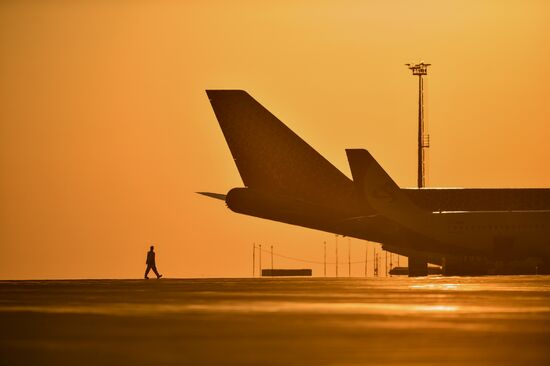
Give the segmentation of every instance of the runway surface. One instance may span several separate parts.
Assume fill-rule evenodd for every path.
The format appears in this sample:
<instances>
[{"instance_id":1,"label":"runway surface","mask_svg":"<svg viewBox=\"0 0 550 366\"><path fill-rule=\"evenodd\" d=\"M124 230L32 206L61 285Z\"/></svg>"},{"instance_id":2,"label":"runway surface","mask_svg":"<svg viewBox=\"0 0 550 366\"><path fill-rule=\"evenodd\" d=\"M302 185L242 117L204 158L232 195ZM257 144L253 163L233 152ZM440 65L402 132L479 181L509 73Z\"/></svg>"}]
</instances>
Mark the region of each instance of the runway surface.
<instances>
[{"instance_id":1,"label":"runway surface","mask_svg":"<svg viewBox=\"0 0 550 366\"><path fill-rule=\"evenodd\" d=\"M489 276L485 277L376 278L224 279L98 280L51 281L0 281L0 365L356 365L550 365L550 276Z\"/></svg>"}]
</instances>

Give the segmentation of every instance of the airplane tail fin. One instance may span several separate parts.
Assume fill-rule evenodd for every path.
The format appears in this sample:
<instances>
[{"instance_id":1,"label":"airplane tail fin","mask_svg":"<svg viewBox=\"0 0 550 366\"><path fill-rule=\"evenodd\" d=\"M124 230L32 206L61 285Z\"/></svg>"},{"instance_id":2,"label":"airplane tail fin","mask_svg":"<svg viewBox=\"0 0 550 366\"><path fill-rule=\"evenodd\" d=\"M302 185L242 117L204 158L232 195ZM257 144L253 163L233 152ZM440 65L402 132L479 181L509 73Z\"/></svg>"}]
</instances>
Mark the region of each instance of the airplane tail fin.
<instances>
[{"instance_id":1,"label":"airplane tail fin","mask_svg":"<svg viewBox=\"0 0 550 366\"><path fill-rule=\"evenodd\" d=\"M345 197L352 199L354 190L352 182L341 172L259 103L243 90L206 90L207 94L245 186L259 190L292 196L306 201L340 205L345 204Z\"/></svg>"},{"instance_id":2,"label":"airplane tail fin","mask_svg":"<svg viewBox=\"0 0 550 366\"><path fill-rule=\"evenodd\" d=\"M427 213L414 204L401 190L399 187L368 151L363 149L347 149L346 152L356 188L360 195L372 209L391 218L398 220L405 224L406 223L417 224L412 222L416 218Z\"/></svg>"}]
</instances>

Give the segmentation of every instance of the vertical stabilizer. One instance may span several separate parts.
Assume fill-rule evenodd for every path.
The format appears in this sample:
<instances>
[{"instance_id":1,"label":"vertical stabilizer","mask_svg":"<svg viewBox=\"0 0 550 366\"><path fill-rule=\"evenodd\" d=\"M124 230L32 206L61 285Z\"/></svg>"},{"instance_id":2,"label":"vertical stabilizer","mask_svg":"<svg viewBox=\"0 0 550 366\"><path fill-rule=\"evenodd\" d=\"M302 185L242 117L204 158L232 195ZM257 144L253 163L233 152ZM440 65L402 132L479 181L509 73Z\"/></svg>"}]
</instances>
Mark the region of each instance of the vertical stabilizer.
<instances>
[{"instance_id":1,"label":"vertical stabilizer","mask_svg":"<svg viewBox=\"0 0 550 366\"><path fill-rule=\"evenodd\" d=\"M417 206L403 193L399 187L387 173L378 163L367 150L361 149L347 149L346 151L354 182L359 193L369 206L376 211L407 226L418 227L420 217L425 217L428 212L422 210Z\"/></svg>"},{"instance_id":2,"label":"vertical stabilizer","mask_svg":"<svg viewBox=\"0 0 550 366\"><path fill-rule=\"evenodd\" d=\"M339 207L348 204L353 196L353 184L348 178L246 92L241 90L206 90L207 94L243 181L246 187L276 194L282 194L312 202L318 202L328 206Z\"/></svg>"}]
</instances>

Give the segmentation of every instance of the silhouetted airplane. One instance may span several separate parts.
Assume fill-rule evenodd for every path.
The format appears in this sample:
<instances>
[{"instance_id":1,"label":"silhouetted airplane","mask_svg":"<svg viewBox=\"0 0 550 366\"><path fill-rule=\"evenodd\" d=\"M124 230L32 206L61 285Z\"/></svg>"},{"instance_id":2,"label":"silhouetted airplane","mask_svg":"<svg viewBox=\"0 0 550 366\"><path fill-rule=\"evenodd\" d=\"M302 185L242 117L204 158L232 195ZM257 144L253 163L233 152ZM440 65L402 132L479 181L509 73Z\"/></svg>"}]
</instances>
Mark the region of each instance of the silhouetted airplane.
<instances>
[{"instance_id":1,"label":"silhouetted airplane","mask_svg":"<svg viewBox=\"0 0 550 366\"><path fill-rule=\"evenodd\" d=\"M245 186L230 190L227 195L204 192L198 193L224 200L232 211L248 215L381 243L385 250L409 257L409 275L426 275L428 263L443 264L445 274L526 273L547 273L550 260L550 189L402 189L394 182L367 150L359 149L346 149L353 182L243 90L207 90L208 96Z\"/></svg>"}]
</instances>

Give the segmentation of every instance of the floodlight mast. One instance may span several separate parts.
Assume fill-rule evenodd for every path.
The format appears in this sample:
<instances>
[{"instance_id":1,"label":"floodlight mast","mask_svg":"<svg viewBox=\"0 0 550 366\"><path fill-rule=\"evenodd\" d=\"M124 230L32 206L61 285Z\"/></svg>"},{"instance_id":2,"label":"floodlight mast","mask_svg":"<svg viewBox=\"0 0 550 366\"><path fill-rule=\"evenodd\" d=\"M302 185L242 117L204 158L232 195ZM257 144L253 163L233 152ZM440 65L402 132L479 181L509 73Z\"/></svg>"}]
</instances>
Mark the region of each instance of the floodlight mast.
<instances>
[{"instance_id":1,"label":"floodlight mast","mask_svg":"<svg viewBox=\"0 0 550 366\"><path fill-rule=\"evenodd\" d=\"M425 133L424 115L423 80L423 76L427 74L427 69L431 64L421 62L417 64L411 63L405 64L413 73L419 77L419 91L418 124L418 188L423 188L426 184L426 149L429 148L429 134Z\"/></svg>"}]
</instances>

